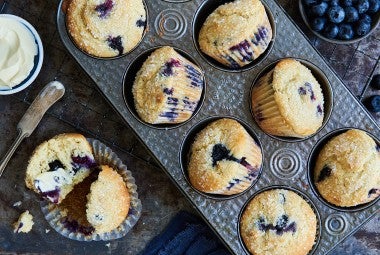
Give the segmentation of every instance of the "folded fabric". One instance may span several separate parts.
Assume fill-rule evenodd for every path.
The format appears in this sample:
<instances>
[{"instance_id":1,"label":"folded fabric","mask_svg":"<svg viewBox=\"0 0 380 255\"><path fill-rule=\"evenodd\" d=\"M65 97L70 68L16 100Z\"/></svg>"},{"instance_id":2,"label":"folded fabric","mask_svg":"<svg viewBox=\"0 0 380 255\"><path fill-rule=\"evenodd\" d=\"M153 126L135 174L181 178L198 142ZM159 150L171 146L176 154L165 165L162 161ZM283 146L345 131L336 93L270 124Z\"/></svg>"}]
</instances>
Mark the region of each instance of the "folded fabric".
<instances>
[{"instance_id":1,"label":"folded fabric","mask_svg":"<svg viewBox=\"0 0 380 255\"><path fill-rule=\"evenodd\" d=\"M172 219L164 231L153 239L149 243L141 254L142 255L228 255L230 254L220 241L205 223L201 219L196 216L184 211L181 211Z\"/></svg>"}]
</instances>

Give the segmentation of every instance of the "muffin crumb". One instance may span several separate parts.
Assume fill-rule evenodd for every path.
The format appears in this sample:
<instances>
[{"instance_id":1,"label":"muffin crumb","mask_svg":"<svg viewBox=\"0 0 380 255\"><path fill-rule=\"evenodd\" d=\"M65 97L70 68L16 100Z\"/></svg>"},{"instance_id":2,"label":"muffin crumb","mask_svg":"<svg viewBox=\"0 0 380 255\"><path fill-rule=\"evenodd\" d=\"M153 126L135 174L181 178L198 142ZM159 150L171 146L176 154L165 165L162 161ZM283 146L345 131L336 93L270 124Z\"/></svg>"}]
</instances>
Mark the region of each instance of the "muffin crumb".
<instances>
[{"instance_id":1,"label":"muffin crumb","mask_svg":"<svg viewBox=\"0 0 380 255\"><path fill-rule=\"evenodd\" d=\"M29 212L27 209L25 212L21 214L18 220L13 224L14 228L14 233L27 233L31 231L34 223L33 221L33 217Z\"/></svg>"}]
</instances>

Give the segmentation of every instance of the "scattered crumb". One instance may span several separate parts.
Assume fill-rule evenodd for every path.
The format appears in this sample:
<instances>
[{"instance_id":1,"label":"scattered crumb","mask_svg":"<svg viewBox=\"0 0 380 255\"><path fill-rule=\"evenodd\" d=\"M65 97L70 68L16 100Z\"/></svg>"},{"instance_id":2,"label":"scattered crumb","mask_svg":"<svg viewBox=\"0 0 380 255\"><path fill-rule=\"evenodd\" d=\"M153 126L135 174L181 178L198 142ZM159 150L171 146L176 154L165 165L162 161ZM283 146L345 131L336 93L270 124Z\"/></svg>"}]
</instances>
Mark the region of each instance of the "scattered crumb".
<instances>
[{"instance_id":1,"label":"scattered crumb","mask_svg":"<svg viewBox=\"0 0 380 255\"><path fill-rule=\"evenodd\" d=\"M108 243L104 245L107 247L110 248L111 243Z\"/></svg>"},{"instance_id":2,"label":"scattered crumb","mask_svg":"<svg viewBox=\"0 0 380 255\"><path fill-rule=\"evenodd\" d=\"M28 210L26 211L20 215L19 219L13 224L14 229L14 233L21 233L19 232L27 233L31 230L34 223L33 221L33 217L29 212Z\"/></svg>"},{"instance_id":3,"label":"scattered crumb","mask_svg":"<svg viewBox=\"0 0 380 255\"><path fill-rule=\"evenodd\" d=\"M13 207L17 207L21 206L22 202L20 201L16 202L13 204Z\"/></svg>"},{"instance_id":4,"label":"scattered crumb","mask_svg":"<svg viewBox=\"0 0 380 255\"><path fill-rule=\"evenodd\" d=\"M50 229L45 229L45 233L49 233L50 231Z\"/></svg>"}]
</instances>

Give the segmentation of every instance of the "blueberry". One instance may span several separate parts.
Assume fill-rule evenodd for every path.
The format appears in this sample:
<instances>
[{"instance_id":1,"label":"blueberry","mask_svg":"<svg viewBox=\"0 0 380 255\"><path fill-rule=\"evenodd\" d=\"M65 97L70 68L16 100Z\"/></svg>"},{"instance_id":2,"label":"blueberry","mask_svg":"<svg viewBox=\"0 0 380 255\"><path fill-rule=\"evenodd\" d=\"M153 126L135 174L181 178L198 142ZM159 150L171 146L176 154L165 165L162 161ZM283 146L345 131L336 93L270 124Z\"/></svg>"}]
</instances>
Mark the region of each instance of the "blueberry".
<instances>
[{"instance_id":1,"label":"blueberry","mask_svg":"<svg viewBox=\"0 0 380 255\"><path fill-rule=\"evenodd\" d=\"M327 12L327 15L330 21L334 23L339 23L343 21L345 17L345 13L343 8L339 6L332 6L334 7L330 7Z\"/></svg>"},{"instance_id":2,"label":"blueberry","mask_svg":"<svg viewBox=\"0 0 380 255\"><path fill-rule=\"evenodd\" d=\"M95 7L95 11L97 11L100 18L106 18L108 16L112 9L114 5L114 4L112 0L106 0L104 3L100 4Z\"/></svg>"},{"instance_id":3,"label":"blueberry","mask_svg":"<svg viewBox=\"0 0 380 255\"><path fill-rule=\"evenodd\" d=\"M123 54L124 49L122 40L121 36L114 37L110 36L107 39L107 40L109 47L113 49L118 51L118 54L119 56Z\"/></svg>"},{"instance_id":4,"label":"blueberry","mask_svg":"<svg viewBox=\"0 0 380 255\"><path fill-rule=\"evenodd\" d=\"M277 230L281 230L287 226L289 219L287 215L283 215L279 218L278 219L276 223L276 228Z\"/></svg>"},{"instance_id":5,"label":"blueberry","mask_svg":"<svg viewBox=\"0 0 380 255\"><path fill-rule=\"evenodd\" d=\"M332 7L333 6L338 6L339 4L339 0L330 0L332 1L328 1L330 6Z\"/></svg>"},{"instance_id":6,"label":"blueberry","mask_svg":"<svg viewBox=\"0 0 380 255\"><path fill-rule=\"evenodd\" d=\"M212 151L212 162L213 160L212 166L214 166L218 163L217 162L221 161L225 159L229 160L231 156L230 155L230 151L225 145L221 144L215 144Z\"/></svg>"},{"instance_id":7,"label":"blueberry","mask_svg":"<svg viewBox=\"0 0 380 255\"><path fill-rule=\"evenodd\" d=\"M370 82L371 87L377 90L380 90L380 74L376 74L378 75L375 75L372 79L371 84Z\"/></svg>"},{"instance_id":8,"label":"blueberry","mask_svg":"<svg viewBox=\"0 0 380 255\"><path fill-rule=\"evenodd\" d=\"M313 19L311 23L311 26L313 30L319 32L317 31L322 31L324 28L326 24L326 18L322 17L318 17L314 19Z\"/></svg>"},{"instance_id":9,"label":"blueberry","mask_svg":"<svg viewBox=\"0 0 380 255\"><path fill-rule=\"evenodd\" d=\"M139 27L145 27L146 25L146 20L143 20L141 17L138 21L137 19L136 26Z\"/></svg>"},{"instance_id":10,"label":"blueberry","mask_svg":"<svg viewBox=\"0 0 380 255\"><path fill-rule=\"evenodd\" d=\"M322 115L323 113L323 109L320 104L319 106L318 104L317 109L317 111L318 115Z\"/></svg>"},{"instance_id":11,"label":"blueberry","mask_svg":"<svg viewBox=\"0 0 380 255\"><path fill-rule=\"evenodd\" d=\"M364 101L364 103L368 110L372 112L380 112L380 95L375 95L368 98Z\"/></svg>"},{"instance_id":12,"label":"blueberry","mask_svg":"<svg viewBox=\"0 0 380 255\"><path fill-rule=\"evenodd\" d=\"M367 11L369 8L369 4L368 0L359 0L357 4L357 7L359 14L363 14L363 13L367 12Z\"/></svg>"},{"instance_id":13,"label":"blueberry","mask_svg":"<svg viewBox=\"0 0 380 255\"><path fill-rule=\"evenodd\" d=\"M336 37L339 31L339 29L337 25L332 23L328 23L324 30L323 31L324 35L328 38L332 39Z\"/></svg>"},{"instance_id":14,"label":"blueberry","mask_svg":"<svg viewBox=\"0 0 380 255\"><path fill-rule=\"evenodd\" d=\"M353 2L352 4L352 0L342 0L341 3L342 5L348 7L348 6L352 6Z\"/></svg>"},{"instance_id":15,"label":"blueberry","mask_svg":"<svg viewBox=\"0 0 380 255\"><path fill-rule=\"evenodd\" d=\"M56 204L57 204L59 200L60 190L58 187L54 190L40 193L42 194L41 195L41 196L47 199Z\"/></svg>"},{"instance_id":16,"label":"blueberry","mask_svg":"<svg viewBox=\"0 0 380 255\"><path fill-rule=\"evenodd\" d=\"M306 4L308 6L312 5L317 4L321 1L317 0L303 0L304 4Z\"/></svg>"},{"instance_id":17,"label":"blueberry","mask_svg":"<svg viewBox=\"0 0 380 255\"><path fill-rule=\"evenodd\" d=\"M268 230L265 219L261 216L256 222L257 226L260 231L266 231Z\"/></svg>"},{"instance_id":18,"label":"blueberry","mask_svg":"<svg viewBox=\"0 0 380 255\"><path fill-rule=\"evenodd\" d=\"M364 15L361 15L360 20L366 23L371 24L372 22L372 17L371 19L370 15L366 14L362 14Z\"/></svg>"},{"instance_id":19,"label":"blueberry","mask_svg":"<svg viewBox=\"0 0 380 255\"><path fill-rule=\"evenodd\" d=\"M319 178L318 176L317 182L319 182L323 181L331 175L332 171L332 169L328 166L324 166L320 173Z\"/></svg>"},{"instance_id":20,"label":"blueberry","mask_svg":"<svg viewBox=\"0 0 380 255\"><path fill-rule=\"evenodd\" d=\"M173 69L174 67L178 67L182 65L181 64L180 61L172 58L170 61L165 63L165 66L162 72L163 75L167 77L172 76L174 73Z\"/></svg>"},{"instance_id":21,"label":"blueberry","mask_svg":"<svg viewBox=\"0 0 380 255\"><path fill-rule=\"evenodd\" d=\"M49 163L48 166L49 164L49 171L55 171L60 168L64 169L64 167L61 161L57 160L53 160L55 161Z\"/></svg>"},{"instance_id":22,"label":"blueberry","mask_svg":"<svg viewBox=\"0 0 380 255\"><path fill-rule=\"evenodd\" d=\"M87 156L82 157L80 156L72 156L72 168L74 172L75 173L76 173L82 168L86 168L90 169L96 167L97 165L95 161Z\"/></svg>"},{"instance_id":23,"label":"blueberry","mask_svg":"<svg viewBox=\"0 0 380 255\"><path fill-rule=\"evenodd\" d=\"M369 6L368 13L376 13L380 8L380 0L369 0Z\"/></svg>"},{"instance_id":24,"label":"blueberry","mask_svg":"<svg viewBox=\"0 0 380 255\"><path fill-rule=\"evenodd\" d=\"M299 95L306 95L307 93L306 89L303 87L299 87L298 91Z\"/></svg>"},{"instance_id":25,"label":"blueberry","mask_svg":"<svg viewBox=\"0 0 380 255\"><path fill-rule=\"evenodd\" d=\"M339 27L338 38L345 40L349 40L353 38L354 34L354 32L352 26L349 24L340 24Z\"/></svg>"},{"instance_id":26,"label":"blueberry","mask_svg":"<svg viewBox=\"0 0 380 255\"><path fill-rule=\"evenodd\" d=\"M354 22L358 20L359 19L359 15L357 9L351 6L350 7L346 7L344 8L345 14L345 21L348 22Z\"/></svg>"},{"instance_id":27,"label":"blueberry","mask_svg":"<svg viewBox=\"0 0 380 255\"><path fill-rule=\"evenodd\" d=\"M363 36L369 33L369 32L371 28L371 26L369 22L368 24L365 20L361 19L358 23L356 27L355 31L358 36Z\"/></svg>"},{"instance_id":28,"label":"blueberry","mask_svg":"<svg viewBox=\"0 0 380 255\"><path fill-rule=\"evenodd\" d=\"M378 191L379 193L379 189L374 189L376 188L372 189L368 192L368 197L373 196L371 195L377 194Z\"/></svg>"},{"instance_id":29,"label":"blueberry","mask_svg":"<svg viewBox=\"0 0 380 255\"><path fill-rule=\"evenodd\" d=\"M328 4L325 2L321 2L321 3L314 5L311 6L311 13L316 16L323 16L326 12L328 8Z\"/></svg>"}]
</instances>

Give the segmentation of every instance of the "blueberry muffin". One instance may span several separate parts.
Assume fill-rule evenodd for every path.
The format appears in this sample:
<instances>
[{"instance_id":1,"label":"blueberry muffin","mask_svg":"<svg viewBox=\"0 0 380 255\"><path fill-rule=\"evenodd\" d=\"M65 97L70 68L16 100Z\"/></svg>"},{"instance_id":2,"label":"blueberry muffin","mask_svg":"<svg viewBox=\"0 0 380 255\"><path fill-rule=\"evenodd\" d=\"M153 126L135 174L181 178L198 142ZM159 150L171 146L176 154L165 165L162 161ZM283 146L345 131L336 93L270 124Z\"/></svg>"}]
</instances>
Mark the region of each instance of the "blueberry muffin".
<instances>
[{"instance_id":1,"label":"blueberry muffin","mask_svg":"<svg viewBox=\"0 0 380 255\"><path fill-rule=\"evenodd\" d=\"M271 25L268 19L264 5L258 0L237 0L220 6L208 16L199 33L199 44L201 51L228 67L235 69L249 64L259 57L268 47L272 39L272 30Z\"/></svg>"},{"instance_id":2,"label":"blueberry muffin","mask_svg":"<svg viewBox=\"0 0 380 255\"><path fill-rule=\"evenodd\" d=\"M314 171L314 180L317 188L322 197L332 204L343 207L350 207L370 202L380 195L380 146L365 132L360 130L352 129L331 139L322 149L319 154L316 163Z\"/></svg>"},{"instance_id":3,"label":"blueberry muffin","mask_svg":"<svg viewBox=\"0 0 380 255\"><path fill-rule=\"evenodd\" d=\"M98 176L97 180L91 184L90 192L87 196L87 208L86 213L88 222L94 227L96 233L104 233L116 229L127 217L130 205L130 196L126 184L121 176L112 168L104 165L100 167L101 171Z\"/></svg>"},{"instance_id":4,"label":"blueberry muffin","mask_svg":"<svg viewBox=\"0 0 380 255\"><path fill-rule=\"evenodd\" d=\"M54 203L59 204L73 188L77 184L89 175L91 169L97 165L92 154L92 149L85 137L79 134L61 134L43 143L36 148L29 161L26 172L25 182L27 187Z\"/></svg>"},{"instance_id":5,"label":"blueberry muffin","mask_svg":"<svg viewBox=\"0 0 380 255\"><path fill-rule=\"evenodd\" d=\"M166 46L154 51L143 64L141 68L137 73L132 90L136 110L140 118L144 121L151 124L172 124L184 122L190 118L196 109L199 103L203 89L204 83L203 73L198 67L180 55L172 47Z\"/></svg>"},{"instance_id":6,"label":"blueberry muffin","mask_svg":"<svg viewBox=\"0 0 380 255\"><path fill-rule=\"evenodd\" d=\"M248 189L251 184L258 177L262 162L262 154L261 149L240 123L232 119L223 118L215 121L210 124L197 135L194 142L191 147L188 169L189 179L194 188L205 193L225 195L231 195L240 193Z\"/></svg>"},{"instance_id":7,"label":"blueberry muffin","mask_svg":"<svg viewBox=\"0 0 380 255\"><path fill-rule=\"evenodd\" d=\"M281 189L273 189L261 193L254 197L243 211L240 223L240 234L245 245L251 254L258 255L307 255L313 246L316 238L317 224L317 219L315 214L310 205L301 197L293 191Z\"/></svg>"},{"instance_id":8,"label":"blueberry muffin","mask_svg":"<svg viewBox=\"0 0 380 255\"><path fill-rule=\"evenodd\" d=\"M260 127L268 134L285 137L296 137L301 138L309 136L315 133L322 125L324 117L324 99L320 85L309 69L298 61L293 59L285 59L278 62L272 70L259 79L252 89L252 108L255 120Z\"/></svg>"},{"instance_id":9,"label":"blueberry muffin","mask_svg":"<svg viewBox=\"0 0 380 255\"><path fill-rule=\"evenodd\" d=\"M66 15L66 20L68 31L76 45L81 49L91 55L99 57L115 57L129 52L141 41L146 24L146 12L142 0L71 0L68 6Z\"/></svg>"}]
</instances>

